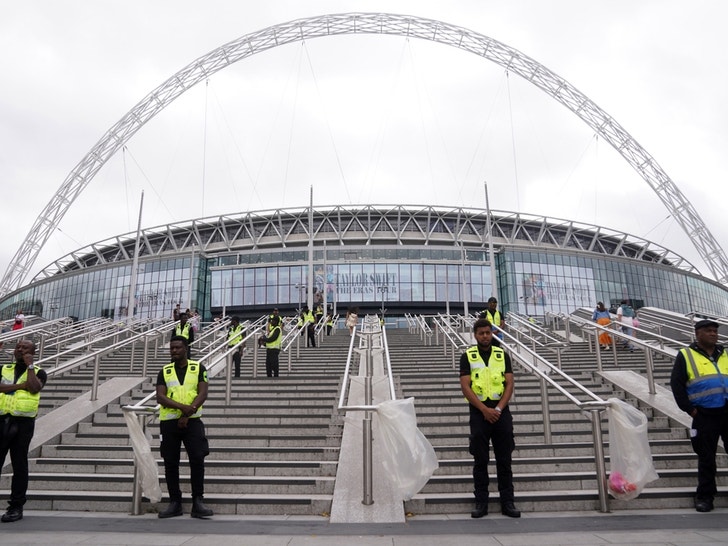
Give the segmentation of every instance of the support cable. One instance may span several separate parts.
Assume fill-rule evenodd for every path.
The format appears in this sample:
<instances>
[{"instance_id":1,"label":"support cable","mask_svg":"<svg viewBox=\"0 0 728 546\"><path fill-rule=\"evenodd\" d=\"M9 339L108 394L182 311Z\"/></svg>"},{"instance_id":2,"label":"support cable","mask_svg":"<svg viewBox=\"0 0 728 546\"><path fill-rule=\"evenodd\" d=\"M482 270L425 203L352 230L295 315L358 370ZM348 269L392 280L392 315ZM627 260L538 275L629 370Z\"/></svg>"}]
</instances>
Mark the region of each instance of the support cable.
<instances>
[{"instance_id":1,"label":"support cable","mask_svg":"<svg viewBox=\"0 0 728 546\"><path fill-rule=\"evenodd\" d=\"M324 113L324 117L329 136L334 152L337 164L343 185L349 204L352 204L351 196L349 190L348 185L341 160L333 133L328 114L326 110L316 75L308 50L305 46L305 40L303 43L306 56L311 72L316 90L322 109Z\"/></svg>"},{"instance_id":2,"label":"support cable","mask_svg":"<svg viewBox=\"0 0 728 546\"><path fill-rule=\"evenodd\" d=\"M515 130L513 120L513 112L511 98L509 71L506 70L507 97L508 99L509 114L511 131L512 157L513 159L514 175L516 190L516 200L517 210L521 211L519 181L516 149L515 136Z\"/></svg>"}]
</instances>

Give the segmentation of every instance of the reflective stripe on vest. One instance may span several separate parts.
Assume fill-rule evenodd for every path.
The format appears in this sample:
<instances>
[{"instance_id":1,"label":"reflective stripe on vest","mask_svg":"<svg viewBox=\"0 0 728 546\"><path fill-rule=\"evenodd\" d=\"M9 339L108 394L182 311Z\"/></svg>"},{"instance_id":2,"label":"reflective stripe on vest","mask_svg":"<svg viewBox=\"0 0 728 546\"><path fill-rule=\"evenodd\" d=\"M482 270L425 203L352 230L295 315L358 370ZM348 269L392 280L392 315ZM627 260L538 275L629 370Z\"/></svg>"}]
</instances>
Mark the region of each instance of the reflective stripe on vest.
<instances>
[{"instance_id":1,"label":"reflective stripe on vest","mask_svg":"<svg viewBox=\"0 0 728 546\"><path fill-rule=\"evenodd\" d=\"M178 324L175 329L175 335L183 337L189 340L190 323L188 322L189 323L185 323L184 327L182 327Z\"/></svg>"},{"instance_id":2,"label":"reflective stripe on vest","mask_svg":"<svg viewBox=\"0 0 728 546\"><path fill-rule=\"evenodd\" d=\"M502 348L492 346L487 367L485 364L476 345L467 349L466 352L470 365L471 377L471 388L477 396L479 400L483 401L487 399L499 401L505 389L505 354Z\"/></svg>"},{"instance_id":3,"label":"reflective stripe on vest","mask_svg":"<svg viewBox=\"0 0 728 546\"><path fill-rule=\"evenodd\" d=\"M184 381L181 385L179 379L176 373L174 363L163 366L163 375L167 389L167 397L186 405L190 405L194 400L198 393L197 389L199 381L199 363L194 361L188 361ZM167 408L162 406L160 410L160 421L178 419L182 416L182 411L174 408ZM202 412L202 406L200 406L194 414L189 417L193 418L197 418L201 416Z\"/></svg>"},{"instance_id":4,"label":"reflective stripe on vest","mask_svg":"<svg viewBox=\"0 0 728 546\"><path fill-rule=\"evenodd\" d=\"M278 335L275 340L265 343L266 349L280 349L282 343L281 334L281 329L278 325L270 331L270 336L278 329Z\"/></svg>"},{"instance_id":5,"label":"reflective stripe on vest","mask_svg":"<svg viewBox=\"0 0 728 546\"><path fill-rule=\"evenodd\" d=\"M501 315L500 313L497 309L493 315L490 311L491 310L485 310L486 316L491 324L497 326L497 327L501 326Z\"/></svg>"},{"instance_id":6,"label":"reflective stripe on vest","mask_svg":"<svg viewBox=\"0 0 728 546\"><path fill-rule=\"evenodd\" d=\"M40 392L34 394L24 389L19 389L11 392L0 394L0 414L9 414L13 416L24 417L36 417L38 412L40 397ZM22 383L27 380L27 369L15 382L15 364L8 364L3 366L0 381L3 384L9 384Z\"/></svg>"},{"instance_id":7,"label":"reflective stripe on vest","mask_svg":"<svg viewBox=\"0 0 728 546\"><path fill-rule=\"evenodd\" d=\"M233 346L239 343L242 339L243 326L239 324L237 327L233 328L229 331L228 338L228 346Z\"/></svg>"},{"instance_id":8,"label":"reflective stripe on vest","mask_svg":"<svg viewBox=\"0 0 728 546\"><path fill-rule=\"evenodd\" d=\"M687 386L687 392L690 402L695 405L706 408L719 408L724 406L728 400L728 354L724 351L718 359L716 364L704 355L689 348L685 348L680 350L685 358L688 379Z\"/></svg>"}]
</instances>

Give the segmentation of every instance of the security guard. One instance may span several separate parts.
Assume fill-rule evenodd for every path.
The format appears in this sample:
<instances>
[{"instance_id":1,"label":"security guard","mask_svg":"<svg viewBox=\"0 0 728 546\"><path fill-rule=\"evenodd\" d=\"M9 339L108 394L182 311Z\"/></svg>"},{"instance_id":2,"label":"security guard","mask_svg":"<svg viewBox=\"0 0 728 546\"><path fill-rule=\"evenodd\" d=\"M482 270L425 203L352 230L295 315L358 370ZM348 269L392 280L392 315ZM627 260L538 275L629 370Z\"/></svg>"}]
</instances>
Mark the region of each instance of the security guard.
<instances>
[{"instance_id":1,"label":"security guard","mask_svg":"<svg viewBox=\"0 0 728 546\"><path fill-rule=\"evenodd\" d=\"M282 333L280 325L280 318L276 316L271 319L271 328L267 336L261 336L259 339L259 345L265 345L266 349L266 375L269 377L279 377L279 355L282 342Z\"/></svg>"},{"instance_id":2,"label":"security guard","mask_svg":"<svg viewBox=\"0 0 728 546\"><path fill-rule=\"evenodd\" d=\"M693 418L690 434L693 449L698 456L698 481L695 500L695 509L699 512L708 512L713 510L713 500L717 491L716 480L716 459L718 439L722 438L724 449L728 450L728 357L723 346L717 344L719 323L711 320L700 320L694 325L696 341L678 352L671 375L671 387L677 406Z\"/></svg>"},{"instance_id":3,"label":"security guard","mask_svg":"<svg viewBox=\"0 0 728 546\"><path fill-rule=\"evenodd\" d=\"M495 327L496 335L502 340L502 333L499 331L505 329L505 314L500 312L497 308L497 299L491 296L488 300L488 308L480 314L480 318L486 319Z\"/></svg>"},{"instance_id":4,"label":"security guard","mask_svg":"<svg viewBox=\"0 0 728 546\"><path fill-rule=\"evenodd\" d=\"M35 419L38 412L41 391L47 380L47 373L33 365L36 344L29 340L19 340L14 351L15 362L2 367L0 379L0 469L4 464L6 456L9 450L13 469L13 477L11 483L11 491L8 510L0 517L1 522L13 522L22 519L28 484L28 449L34 433Z\"/></svg>"},{"instance_id":5,"label":"security guard","mask_svg":"<svg viewBox=\"0 0 728 546\"><path fill-rule=\"evenodd\" d=\"M316 347L315 334L315 321L314 314L309 310L308 306L305 306L301 314L302 327L305 331L307 336L307 347Z\"/></svg>"},{"instance_id":6,"label":"security guard","mask_svg":"<svg viewBox=\"0 0 728 546\"><path fill-rule=\"evenodd\" d=\"M244 327L239 322L239 317L233 316L231 320L231 324L228 331L228 346L232 347L240 343L243 338ZM235 377L240 377L240 367L242 352L245 348L245 343L241 346L239 346L232 356L234 364L235 373Z\"/></svg>"},{"instance_id":7,"label":"security guard","mask_svg":"<svg viewBox=\"0 0 728 546\"><path fill-rule=\"evenodd\" d=\"M502 514L515 518L521 517L514 504L514 492L512 476L511 456L515 446L513 434L513 423L508 404L514 390L514 379L509 355L502 348L492 345L493 335L490 322L485 319L479 319L474 322L473 330L477 345L468 348L460 357L460 379L461 389L470 405L470 452L474 457L475 510L471 512L471 518L480 518L488 514L489 486L488 464L489 460L489 446L492 441L496 463L498 487Z\"/></svg>"},{"instance_id":8,"label":"security guard","mask_svg":"<svg viewBox=\"0 0 728 546\"><path fill-rule=\"evenodd\" d=\"M194 340L194 331L190 323L188 323L188 314L184 312L179 314L180 318L179 322L172 331L172 338L177 336L185 338L187 342L187 359L191 358L191 347L190 347Z\"/></svg>"},{"instance_id":9,"label":"security guard","mask_svg":"<svg viewBox=\"0 0 728 546\"><path fill-rule=\"evenodd\" d=\"M326 326L326 336L330 336L334 325L334 321L333 314L329 313L327 317Z\"/></svg>"},{"instance_id":10,"label":"security guard","mask_svg":"<svg viewBox=\"0 0 728 546\"><path fill-rule=\"evenodd\" d=\"M267 322L267 330L268 332L272 329L271 322L273 318L274 317L279 317L279 312L278 308L274 308L272 312L268 317Z\"/></svg>"},{"instance_id":11,"label":"security guard","mask_svg":"<svg viewBox=\"0 0 728 546\"><path fill-rule=\"evenodd\" d=\"M192 517L205 518L213 515L213 511L203 504L204 484L204 459L209 453L209 447L201 417L203 404L207 397L208 391L207 372L204 366L187 358L187 345L186 338L179 336L171 338L170 353L172 363L165 365L158 375L156 386L156 399L161 406L160 413L160 452L164 460L166 482L171 503L166 509L158 514L158 518L168 518L182 515L182 497L179 481L179 470L181 446L183 442L189 459L192 494Z\"/></svg>"}]
</instances>

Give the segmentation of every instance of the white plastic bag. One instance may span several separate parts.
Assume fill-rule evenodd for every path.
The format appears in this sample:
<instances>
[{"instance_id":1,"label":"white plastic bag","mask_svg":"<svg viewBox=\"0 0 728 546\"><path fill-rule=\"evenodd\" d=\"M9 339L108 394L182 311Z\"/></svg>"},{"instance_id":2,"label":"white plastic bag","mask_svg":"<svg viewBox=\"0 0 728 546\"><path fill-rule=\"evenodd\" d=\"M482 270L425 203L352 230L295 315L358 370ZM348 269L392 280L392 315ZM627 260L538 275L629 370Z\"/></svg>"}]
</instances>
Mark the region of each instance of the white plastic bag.
<instances>
[{"instance_id":1,"label":"white plastic bag","mask_svg":"<svg viewBox=\"0 0 728 546\"><path fill-rule=\"evenodd\" d=\"M659 478L654 468L647 435L647 418L643 413L629 404L617 398L608 399L610 471L608 482L609 492L616 498L622 500L628 500L638 497L645 485Z\"/></svg>"},{"instance_id":2,"label":"white plastic bag","mask_svg":"<svg viewBox=\"0 0 728 546\"><path fill-rule=\"evenodd\" d=\"M142 494L148 498L152 503L157 503L161 501L162 493L159 483L158 467L156 461L151 452L150 444L135 414L130 411L122 411L129 431L139 478L141 480Z\"/></svg>"},{"instance_id":3,"label":"white plastic bag","mask_svg":"<svg viewBox=\"0 0 728 546\"><path fill-rule=\"evenodd\" d=\"M384 402L377 405L377 414L379 418L379 436L381 440L383 464L386 472L393 481L403 500L409 500L423 488L439 465L432 445L417 427L416 417L414 407L414 398L397 400Z\"/></svg>"}]
</instances>

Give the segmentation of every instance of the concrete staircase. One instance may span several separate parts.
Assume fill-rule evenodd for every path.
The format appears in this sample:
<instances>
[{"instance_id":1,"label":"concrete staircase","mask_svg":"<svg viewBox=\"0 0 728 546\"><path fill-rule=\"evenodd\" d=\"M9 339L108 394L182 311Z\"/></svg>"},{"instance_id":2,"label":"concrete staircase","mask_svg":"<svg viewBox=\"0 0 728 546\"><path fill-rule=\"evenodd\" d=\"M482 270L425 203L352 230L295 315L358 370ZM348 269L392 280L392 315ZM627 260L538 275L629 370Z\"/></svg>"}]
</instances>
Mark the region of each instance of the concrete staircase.
<instances>
[{"instance_id":1,"label":"concrete staircase","mask_svg":"<svg viewBox=\"0 0 728 546\"><path fill-rule=\"evenodd\" d=\"M281 354L281 377L265 378L263 350L259 353L257 378L252 378L252 350L242 360L242 378L234 378L231 404L225 405L225 379L220 375L210 381L210 395L204 409L204 418L212 452L206 460L206 502L219 514L327 514L330 510L341 435L341 420L335 408L350 336L342 334L325 338L321 347L302 350L288 373L286 356ZM133 454L121 407L135 402L152 392L157 373L169 359L161 355L147 366L151 374L142 389L135 389L86 420L59 434L58 440L43 445L31 462L28 509L108 511L130 512L133 486ZM120 353L102 363L102 377L129 374L129 355ZM63 381L55 381L57 388L65 389L66 381L80 390L87 388L89 370L79 370ZM163 466L158 450L158 426L156 421L148 426L153 454L157 457L161 485L165 494ZM181 469L183 488L188 487L188 467L183 454ZM9 475L0 478L0 490L9 488ZM143 511L153 511L158 508L144 500Z\"/></svg>"},{"instance_id":2,"label":"concrete staircase","mask_svg":"<svg viewBox=\"0 0 728 546\"><path fill-rule=\"evenodd\" d=\"M540 388L536 378L516 368L516 392L510 406L514 416L516 447L513 464L517 506L525 511L599 510L591 422L562 395L550 393L553 438L550 444L544 444ZM441 466L421 492L405 505L410 513L463 513L472 509L472 457L468 451L468 409L459 387L459 371L452 367L451 357L444 357L442 347L421 347L418 337L401 331L389 331L390 355L403 397L414 396L419 427L435 447ZM691 507L696 482L696 462L685 428L649 408L639 407L649 418L649 437L654 463L661 479L647 486L639 498L628 502L610 499L611 509L670 508ZM589 353L587 343L575 343L562 357L562 368L602 398L618 397L637 405L626 393L614 389L597 375L594 355ZM723 455L720 460L719 487L724 488L728 481L725 469L727 460ZM657 363L659 381L669 381L669 365ZM622 367L633 360L636 368L641 355L628 353L627 360L619 358ZM606 416L601 425L605 443L608 439ZM497 489L492 489L493 510L497 511ZM491 468L492 487L496 487L494 463ZM727 498L716 499L716 505L728 505Z\"/></svg>"},{"instance_id":3,"label":"concrete staircase","mask_svg":"<svg viewBox=\"0 0 728 546\"><path fill-rule=\"evenodd\" d=\"M252 350L242 359L242 378L234 379L231 404L225 405L224 377L212 378L204 416L212 452L206 461L206 502L219 514L299 514L327 516L330 511L342 432L342 418L336 408L349 337L343 330L314 348L302 348L289 373L287 355L281 354L281 377L265 378L263 351L258 355L258 377L252 378ZM130 512L132 499L133 455L120 406L137 402L152 391L157 372L169 360L163 350L149 366L147 382L57 436L32 455L28 509L40 509ZM387 333L398 391L402 397L414 396L419 426L435 448L441 466L423 490L404 506L407 512L417 514L468 513L472 508L472 458L468 451L468 409L459 388L458 372L440 346L423 346L418 336L401 329L389 329ZM511 404L515 425L514 475L517 506L524 511L598 510L591 422L564 397L550 392L553 441L544 445L540 388L535 378L516 369L516 394ZM642 406L650 421L650 444L660 480L649 485L638 499L627 502L609 500L613 509L691 507L696 480L696 461L684 427ZM562 356L562 368L603 398L618 397L636 404L624 391L616 390L596 373L595 357L584 343L574 343ZM53 407L90 387L90 367L51 381L42 397ZM129 354L119 353L101 363L103 378L139 374L140 366L130 371ZM153 454L157 457L162 489L166 493L158 444L157 422L148 425ZM645 368L641 353L620 355L619 367ZM657 381L666 386L672 362L655 363ZM0 481L0 490L9 489L9 474L7 466ZM728 481L725 470L719 470L719 488L725 490ZM185 486L189 471L183 454L182 481ZM727 497L718 497L715 505L728 506ZM143 511L153 511L158 508L145 501ZM721 456L718 468L726 469L726 456ZM607 440L607 422L604 418L602 429ZM605 369L615 365L604 359Z\"/></svg>"}]
</instances>

